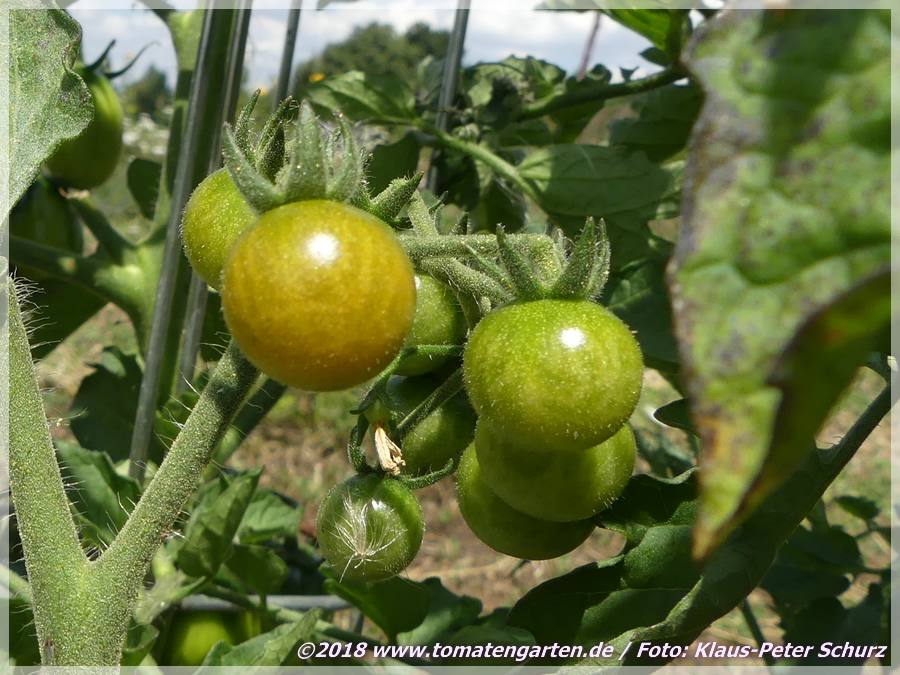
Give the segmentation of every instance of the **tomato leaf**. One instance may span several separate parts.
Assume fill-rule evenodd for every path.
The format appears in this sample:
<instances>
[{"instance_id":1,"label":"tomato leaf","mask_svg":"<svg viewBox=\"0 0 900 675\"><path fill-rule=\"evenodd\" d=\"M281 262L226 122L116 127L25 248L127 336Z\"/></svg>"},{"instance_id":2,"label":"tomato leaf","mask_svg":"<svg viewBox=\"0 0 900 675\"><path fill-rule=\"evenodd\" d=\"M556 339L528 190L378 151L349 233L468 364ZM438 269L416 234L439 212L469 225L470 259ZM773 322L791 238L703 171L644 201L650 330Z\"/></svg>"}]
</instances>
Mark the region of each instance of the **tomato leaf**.
<instances>
[{"instance_id":1,"label":"tomato leaf","mask_svg":"<svg viewBox=\"0 0 900 675\"><path fill-rule=\"evenodd\" d=\"M689 402L685 399L679 399L663 406L657 409L653 414L654 418L663 424L672 428L680 429L691 434L696 435L696 431L690 417Z\"/></svg>"},{"instance_id":2,"label":"tomato leaf","mask_svg":"<svg viewBox=\"0 0 900 675\"><path fill-rule=\"evenodd\" d=\"M370 158L366 165L367 184L372 194L377 194L386 188L391 181L398 177L411 176L417 172L420 150L420 146L413 134L409 133L392 142L379 144L374 147Z\"/></svg>"},{"instance_id":3,"label":"tomato leaf","mask_svg":"<svg viewBox=\"0 0 900 675\"><path fill-rule=\"evenodd\" d=\"M646 224L651 219L670 216L671 202L679 193L680 172L678 167L663 168L650 161L642 152L631 152L625 148L582 144L560 144L537 150L526 157L517 167L518 172L536 191L540 206L569 234L580 232L586 217L603 218L607 225L612 251L612 265L614 271L630 261L646 256L649 251L649 231Z\"/></svg>"},{"instance_id":4,"label":"tomato leaf","mask_svg":"<svg viewBox=\"0 0 900 675\"><path fill-rule=\"evenodd\" d=\"M725 13L699 31L688 60L708 95L691 143L682 234L675 252L672 285L676 324L694 415L703 443L704 488L695 536L697 552L708 553L802 461L829 408L886 324L888 302L875 280L854 291L867 299L865 307L854 307L843 295L886 266L890 258L890 126L890 15L877 12L772 13L735 11ZM841 44L840 50L822 50L822 44ZM802 381L803 398L792 393ZM797 332L811 320L805 338Z\"/></svg>"},{"instance_id":5,"label":"tomato leaf","mask_svg":"<svg viewBox=\"0 0 900 675\"><path fill-rule=\"evenodd\" d=\"M79 50L81 31L79 25L66 13L57 9L38 11L31 9L14 9L9 12L9 117L8 122L9 158L9 207L15 204L36 176L41 165L62 141L77 136L87 127L93 116L93 102L86 83L71 69Z\"/></svg>"},{"instance_id":6,"label":"tomato leaf","mask_svg":"<svg viewBox=\"0 0 900 675\"><path fill-rule=\"evenodd\" d=\"M190 576L211 578L232 552L234 537L258 483L261 470L239 474L230 480L223 477L220 482L227 486L220 492L210 494L195 506L184 532L184 540L177 553L177 566Z\"/></svg>"},{"instance_id":7,"label":"tomato leaf","mask_svg":"<svg viewBox=\"0 0 900 675\"><path fill-rule=\"evenodd\" d=\"M265 546L253 545L234 544L224 566L224 570L232 576L236 582L249 588L261 595L271 595L280 591L289 572L288 566L275 551Z\"/></svg>"},{"instance_id":8,"label":"tomato leaf","mask_svg":"<svg viewBox=\"0 0 900 675\"><path fill-rule=\"evenodd\" d=\"M82 288L58 279L45 279L35 283L35 292L30 298L37 306L41 320L35 321L29 328L29 340L32 347L33 359L40 360L54 350L60 343L100 310L107 302L92 294L86 293Z\"/></svg>"},{"instance_id":9,"label":"tomato leaf","mask_svg":"<svg viewBox=\"0 0 900 675\"><path fill-rule=\"evenodd\" d=\"M324 583L325 590L348 601L361 611L363 615L377 625L388 637L391 641L395 641L399 633L413 629L424 621L429 603L429 591L421 584L396 577L391 578L376 584L368 584L340 581L333 571L326 567L321 571L328 576Z\"/></svg>"},{"instance_id":10,"label":"tomato leaf","mask_svg":"<svg viewBox=\"0 0 900 675\"><path fill-rule=\"evenodd\" d=\"M82 447L106 452L114 462L127 459L130 445L142 375L142 369L136 355L124 352L116 347L107 347L101 355L99 362L94 364L94 372L83 379L71 405L71 430ZM162 442L155 433L151 440L149 458L157 463L161 460L164 449Z\"/></svg>"},{"instance_id":11,"label":"tomato leaf","mask_svg":"<svg viewBox=\"0 0 900 675\"><path fill-rule=\"evenodd\" d=\"M294 654L294 648L299 643L313 638L316 624L319 617L319 611L307 611L297 622L281 624L272 630L252 638L235 646L222 642L214 646L207 655L201 668L198 673L209 672L207 668L212 668L212 672L218 672L218 667L239 666L245 669L252 666L279 666Z\"/></svg>"},{"instance_id":12,"label":"tomato leaf","mask_svg":"<svg viewBox=\"0 0 900 675\"><path fill-rule=\"evenodd\" d=\"M415 119L414 96L407 82L391 76L375 76L356 71L351 71L338 76L327 78L309 87L308 96L311 103L319 109L341 113L353 121L372 121L411 120Z\"/></svg>"},{"instance_id":13,"label":"tomato leaf","mask_svg":"<svg viewBox=\"0 0 900 675\"><path fill-rule=\"evenodd\" d=\"M127 170L127 182L128 188L142 216L149 220L153 219L158 196L159 184L163 166L158 162L142 158L134 158L129 164Z\"/></svg>"},{"instance_id":14,"label":"tomato leaf","mask_svg":"<svg viewBox=\"0 0 900 675\"><path fill-rule=\"evenodd\" d=\"M260 543L279 538L294 538L297 533L302 512L301 508L288 502L286 498L270 490L257 490L246 510L240 524L237 535L242 544L249 544Z\"/></svg>"},{"instance_id":15,"label":"tomato leaf","mask_svg":"<svg viewBox=\"0 0 900 675\"><path fill-rule=\"evenodd\" d=\"M846 512L862 520L869 521L873 519L879 515L880 509L876 503L865 497L854 495L842 495L835 498L834 503Z\"/></svg>"},{"instance_id":16,"label":"tomato leaf","mask_svg":"<svg viewBox=\"0 0 900 675\"><path fill-rule=\"evenodd\" d=\"M120 475L106 453L84 449L76 444L59 440L56 444L61 470L67 483L72 486L68 493L83 535L98 547L108 546L127 519L130 512L139 499L141 491L137 482L126 476Z\"/></svg>"},{"instance_id":17,"label":"tomato leaf","mask_svg":"<svg viewBox=\"0 0 900 675\"><path fill-rule=\"evenodd\" d=\"M679 355L673 329L672 311L665 283L665 266L668 258L657 255L633 261L610 276L604 295L604 304L628 325L635 332L647 365L662 371L673 372L678 371Z\"/></svg>"},{"instance_id":18,"label":"tomato leaf","mask_svg":"<svg viewBox=\"0 0 900 675\"><path fill-rule=\"evenodd\" d=\"M634 150L642 150L652 161L661 161L668 158L684 149L690 133L700 110L702 95L698 87L694 85L677 85L673 84L646 93L634 98L632 102L633 109L638 113L637 117L617 119L610 124L610 144L624 146Z\"/></svg>"},{"instance_id":19,"label":"tomato leaf","mask_svg":"<svg viewBox=\"0 0 900 675\"><path fill-rule=\"evenodd\" d=\"M428 594L428 602L425 615L420 624L413 629L397 634L397 642L401 644L432 644L456 629L469 625L477 619L482 609L481 601L468 596L459 596L446 589L438 578L432 576L420 584Z\"/></svg>"}]
</instances>

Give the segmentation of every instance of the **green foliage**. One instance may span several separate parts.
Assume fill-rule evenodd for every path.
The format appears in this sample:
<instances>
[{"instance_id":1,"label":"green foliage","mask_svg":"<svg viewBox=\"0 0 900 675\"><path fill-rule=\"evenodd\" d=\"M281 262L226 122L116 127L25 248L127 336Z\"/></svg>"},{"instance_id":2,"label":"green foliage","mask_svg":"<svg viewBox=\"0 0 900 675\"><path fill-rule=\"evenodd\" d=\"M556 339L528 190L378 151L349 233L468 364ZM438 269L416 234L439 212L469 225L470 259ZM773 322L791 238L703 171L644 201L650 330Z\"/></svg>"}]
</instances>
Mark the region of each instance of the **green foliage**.
<instances>
[{"instance_id":1,"label":"green foliage","mask_svg":"<svg viewBox=\"0 0 900 675\"><path fill-rule=\"evenodd\" d=\"M87 86L73 69L79 46L81 33L80 26L65 13L57 9L41 12L15 8L9 14L9 146L9 206L15 204L34 179L44 161L62 141L78 136L89 124L93 115L93 106Z\"/></svg>"},{"instance_id":2,"label":"green foliage","mask_svg":"<svg viewBox=\"0 0 900 675\"><path fill-rule=\"evenodd\" d=\"M890 257L889 126L889 26L884 13L841 11L806 14L735 12L708 26L694 43L689 60L706 92L706 103L692 142L717 151L693 156L685 208L686 225L675 257L673 293L682 310L675 320L687 367L692 368L692 406L704 444L705 487L698 526L698 551L707 552L800 464L828 409L885 328L889 316L886 285L867 285L864 314L846 318L854 310L841 302L842 295L887 265ZM810 320L817 322L808 344L820 344L823 335L834 341L830 358L819 352L807 360L802 346L791 347L798 330ZM816 397L804 405L789 389L798 382ZM824 363L836 368L830 377L819 377ZM738 74L729 64L752 64ZM841 50L821 50L828 43L844 45Z\"/></svg>"}]
</instances>

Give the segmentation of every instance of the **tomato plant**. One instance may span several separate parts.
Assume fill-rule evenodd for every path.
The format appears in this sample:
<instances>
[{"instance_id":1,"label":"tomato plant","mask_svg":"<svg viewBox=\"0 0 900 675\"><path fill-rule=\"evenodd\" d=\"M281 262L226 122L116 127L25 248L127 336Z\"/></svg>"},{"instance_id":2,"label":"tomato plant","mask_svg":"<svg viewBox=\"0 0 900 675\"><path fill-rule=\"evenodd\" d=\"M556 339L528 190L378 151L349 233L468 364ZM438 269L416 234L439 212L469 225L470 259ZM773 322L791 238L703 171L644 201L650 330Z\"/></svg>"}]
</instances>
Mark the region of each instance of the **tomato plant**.
<instances>
[{"instance_id":1,"label":"tomato plant","mask_svg":"<svg viewBox=\"0 0 900 675\"><path fill-rule=\"evenodd\" d=\"M318 511L316 523L318 541L325 557L342 580L359 581L378 581L392 577L407 567L419 550L424 530L421 507L412 492L395 480L371 475L354 477L338 485L325 497Z\"/></svg>"},{"instance_id":2,"label":"tomato plant","mask_svg":"<svg viewBox=\"0 0 900 675\"><path fill-rule=\"evenodd\" d=\"M514 649L514 661L544 668L703 665L710 656L732 665L889 665L891 590L887 417L896 362L890 343L890 13L881 10L620 8L587 1L565 16L591 37L614 22L643 44L618 73L586 59L578 74L531 54L481 62L461 61L467 12L457 13L452 35L415 25L401 36L386 26L369 27L291 72L299 11L288 12L282 68L275 86L246 90L260 75L243 60L252 9L154 7L148 18L169 30L176 80L154 69L123 84L99 66L75 62L94 26L79 27L80 7L9 10L9 180L8 387L9 551L1 580L8 590L10 665L46 667L368 665L376 647L410 647L390 657L416 669L484 662L488 645ZM547 0L540 11L511 7L504 26L543 21L573 3ZM763 647L811 646L800 656ZM116 14L127 40L132 19Z\"/></svg>"},{"instance_id":3,"label":"tomato plant","mask_svg":"<svg viewBox=\"0 0 900 675\"><path fill-rule=\"evenodd\" d=\"M468 342L465 354L465 375L466 387L475 409L510 445L563 452L584 450L604 441L614 434L632 414L640 393L643 368L640 350L628 327L610 312L592 302L564 300L543 300L507 306L490 314L476 328Z\"/></svg>"}]
</instances>

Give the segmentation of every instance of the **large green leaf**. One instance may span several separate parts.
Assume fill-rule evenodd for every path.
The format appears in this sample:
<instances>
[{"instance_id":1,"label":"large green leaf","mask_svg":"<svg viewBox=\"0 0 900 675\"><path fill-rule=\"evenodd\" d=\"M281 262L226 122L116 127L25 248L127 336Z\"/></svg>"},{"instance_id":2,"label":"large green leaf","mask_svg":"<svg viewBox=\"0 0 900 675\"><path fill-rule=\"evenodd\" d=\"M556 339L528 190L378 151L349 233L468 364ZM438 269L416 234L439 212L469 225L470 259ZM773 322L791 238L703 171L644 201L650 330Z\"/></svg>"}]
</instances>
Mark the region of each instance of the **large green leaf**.
<instances>
[{"instance_id":1,"label":"large green leaf","mask_svg":"<svg viewBox=\"0 0 900 675\"><path fill-rule=\"evenodd\" d=\"M71 69L79 50L81 35L80 27L67 13L57 10L12 9L9 13L9 60L4 62L3 69L8 76L9 125L8 130L9 152L9 207L15 204L38 173L41 165L62 141L77 136L93 118L93 101L85 82Z\"/></svg>"},{"instance_id":2,"label":"large green leaf","mask_svg":"<svg viewBox=\"0 0 900 675\"><path fill-rule=\"evenodd\" d=\"M610 124L610 144L626 146L630 148L643 150L648 157L655 161L663 160L683 150L686 145L691 130L699 112L702 98L699 88L692 84L684 85L673 84L645 93L633 100L632 107L638 112L638 116L619 119Z\"/></svg>"},{"instance_id":3,"label":"large green leaf","mask_svg":"<svg viewBox=\"0 0 900 675\"><path fill-rule=\"evenodd\" d=\"M664 168L650 161L643 152L632 152L626 148L581 144L561 144L536 150L524 159L517 167L520 176L530 183L537 194L539 204L566 232L575 233L582 229L586 217L603 218L607 225L612 248L612 263L614 270L631 261L648 255L650 234L646 224L651 219L671 216L669 208L679 189L679 167Z\"/></svg>"},{"instance_id":4,"label":"large green leaf","mask_svg":"<svg viewBox=\"0 0 900 675\"><path fill-rule=\"evenodd\" d=\"M707 96L694 133L685 190L684 226L674 257L672 285L678 335L695 419L704 444L702 505L695 535L698 552L707 553L801 462L826 413L889 319L885 288L869 278L888 264L890 239L890 14L870 11L753 12L733 10L708 23L691 46L689 61ZM841 298L854 287L867 301L855 309ZM798 329L812 319L817 341L797 337ZM806 351L791 351L796 338ZM803 396L792 393L802 385Z\"/></svg>"},{"instance_id":5,"label":"large green leaf","mask_svg":"<svg viewBox=\"0 0 900 675\"><path fill-rule=\"evenodd\" d=\"M407 82L392 77L381 77L365 74L359 71L351 71L335 77L328 78L309 87L308 98L318 108L341 113L355 121L398 121L415 119L414 96Z\"/></svg>"}]
</instances>

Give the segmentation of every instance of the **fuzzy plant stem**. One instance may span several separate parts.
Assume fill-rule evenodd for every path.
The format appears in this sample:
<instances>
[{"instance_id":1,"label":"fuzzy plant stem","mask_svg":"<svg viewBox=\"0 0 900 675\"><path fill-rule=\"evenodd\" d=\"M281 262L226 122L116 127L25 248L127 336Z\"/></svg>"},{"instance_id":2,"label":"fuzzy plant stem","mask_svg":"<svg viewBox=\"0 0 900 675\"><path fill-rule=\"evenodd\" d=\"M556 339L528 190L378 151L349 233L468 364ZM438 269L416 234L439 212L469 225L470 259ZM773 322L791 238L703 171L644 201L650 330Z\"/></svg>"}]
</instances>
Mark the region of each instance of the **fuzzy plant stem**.
<instances>
[{"instance_id":1,"label":"fuzzy plant stem","mask_svg":"<svg viewBox=\"0 0 900 675\"><path fill-rule=\"evenodd\" d=\"M88 585L89 563L81 547L55 455L36 378L14 284L8 278L6 290L8 295L9 441L9 473L12 497L32 592L36 632L44 665L94 663L95 639L92 632L79 629L97 618L92 615L97 608L83 601Z\"/></svg>"},{"instance_id":2,"label":"fuzzy plant stem","mask_svg":"<svg viewBox=\"0 0 900 675\"><path fill-rule=\"evenodd\" d=\"M402 245L414 264L420 264L429 259L445 257L452 258L464 258L473 250L480 254L495 257L499 255L499 246L496 236L492 234L452 235L426 236L410 234L400 234L399 238ZM506 238L510 246L534 262L542 279L552 279L559 275L562 265L552 238L541 234L507 234Z\"/></svg>"},{"instance_id":3,"label":"fuzzy plant stem","mask_svg":"<svg viewBox=\"0 0 900 675\"><path fill-rule=\"evenodd\" d=\"M257 378L258 372L243 356L232 340L175 441L126 523L109 548L96 563L98 575L106 582L108 612L118 612L121 625L126 626L153 555L186 503L197 487L198 481L239 407Z\"/></svg>"},{"instance_id":4,"label":"fuzzy plant stem","mask_svg":"<svg viewBox=\"0 0 900 675\"><path fill-rule=\"evenodd\" d=\"M166 458L112 545L96 561L88 561L81 547L54 452L33 367L27 337L13 288L9 283L10 481L32 594L36 628L44 665L114 666L118 664L131 616L152 557L196 486L215 449L258 374L232 343L217 367Z\"/></svg>"}]
</instances>

